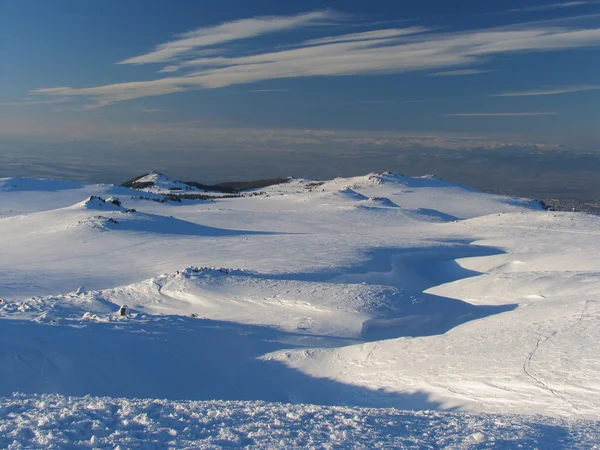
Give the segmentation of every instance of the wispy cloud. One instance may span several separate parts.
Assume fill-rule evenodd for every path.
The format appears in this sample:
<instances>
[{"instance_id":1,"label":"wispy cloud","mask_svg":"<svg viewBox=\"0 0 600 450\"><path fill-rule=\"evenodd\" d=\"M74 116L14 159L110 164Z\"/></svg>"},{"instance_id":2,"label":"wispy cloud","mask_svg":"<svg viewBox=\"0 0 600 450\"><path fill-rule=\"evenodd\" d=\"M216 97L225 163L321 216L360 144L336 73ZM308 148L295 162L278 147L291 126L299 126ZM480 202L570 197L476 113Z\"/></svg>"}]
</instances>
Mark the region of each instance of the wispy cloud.
<instances>
[{"instance_id":1,"label":"wispy cloud","mask_svg":"<svg viewBox=\"0 0 600 450\"><path fill-rule=\"evenodd\" d=\"M177 40L160 45L152 52L123 61L128 64L169 63L161 71L174 74L148 81L136 81L85 88L67 87L36 89L32 94L86 97L96 102L87 108L93 108L131 99L202 89L213 89L268 80L300 77L393 74L424 70L437 70L436 76L474 75L484 70L467 68L482 63L495 56L507 53L552 51L600 46L600 28L573 28L534 24L526 24L505 28L475 30L449 33L415 27L393 29L389 28L349 34L337 34L301 42L296 47L259 52L248 46L244 53L231 56L231 49L223 44L268 33L324 24L341 16L331 10L283 17L261 17L236 21L187 33Z\"/></svg>"},{"instance_id":2,"label":"wispy cloud","mask_svg":"<svg viewBox=\"0 0 600 450\"><path fill-rule=\"evenodd\" d=\"M567 8L576 7L600 3L600 2L596 1L570 1L572 2L555 3L544 5L530 7L518 8L509 10L506 12L534 12L550 10L555 9L560 9Z\"/></svg>"},{"instance_id":3,"label":"wispy cloud","mask_svg":"<svg viewBox=\"0 0 600 450\"><path fill-rule=\"evenodd\" d=\"M519 117L538 116L542 116L557 115L557 112L498 112L494 113L457 113L445 114L445 116L450 117Z\"/></svg>"},{"instance_id":4,"label":"wispy cloud","mask_svg":"<svg viewBox=\"0 0 600 450\"><path fill-rule=\"evenodd\" d=\"M273 88L271 89L249 89L243 90L229 91L230 94L235 95L244 94L265 93L277 93L290 92L291 90L292 89L280 88Z\"/></svg>"},{"instance_id":5,"label":"wispy cloud","mask_svg":"<svg viewBox=\"0 0 600 450\"><path fill-rule=\"evenodd\" d=\"M461 70L445 71L428 74L426 76L460 76L473 75L493 72L490 70L468 69L464 69L466 70Z\"/></svg>"},{"instance_id":6,"label":"wispy cloud","mask_svg":"<svg viewBox=\"0 0 600 450\"><path fill-rule=\"evenodd\" d=\"M490 95L493 97L519 97L534 96L557 95L571 93L600 90L600 85L590 85L586 86L574 86L550 89L525 91L507 92L498 94Z\"/></svg>"},{"instance_id":7,"label":"wispy cloud","mask_svg":"<svg viewBox=\"0 0 600 450\"><path fill-rule=\"evenodd\" d=\"M292 16L271 16L243 19L224 23L217 26L199 28L193 31L180 35L178 39L159 45L151 52L124 60L119 64L140 64L168 62L191 53L196 49L214 46L238 40L251 38L266 34L310 26L323 25L340 17L338 14L330 10L305 13Z\"/></svg>"},{"instance_id":8,"label":"wispy cloud","mask_svg":"<svg viewBox=\"0 0 600 450\"><path fill-rule=\"evenodd\" d=\"M429 29L422 27L409 27L411 28L397 29L386 29L355 33L309 40L304 42L305 45L317 45L334 43L345 42L361 41L376 40L404 36L426 32Z\"/></svg>"},{"instance_id":9,"label":"wispy cloud","mask_svg":"<svg viewBox=\"0 0 600 450\"><path fill-rule=\"evenodd\" d=\"M179 70L179 66L175 65L169 65L157 71L159 73L168 73L175 72Z\"/></svg>"},{"instance_id":10,"label":"wispy cloud","mask_svg":"<svg viewBox=\"0 0 600 450\"><path fill-rule=\"evenodd\" d=\"M55 99L46 99L42 100L38 99L24 99L23 101L13 102L0 102L0 107L19 107L35 105L54 104L66 103L72 99L68 98L57 98Z\"/></svg>"},{"instance_id":11,"label":"wispy cloud","mask_svg":"<svg viewBox=\"0 0 600 450\"><path fill-rule=\"evenodd\" d=\"M371 104L375 105L382 104L394 104L398 103L398 101L392 100L360 100L356 101L352 101L347 103L354 104Z\"/></svg>"},{"instance_id":12,"label":"wispy cloud","mask_svg":"<svg viewBox=\"0 0 600 450\"><path fill-rule=\"evenodd\" d=\"M139 108L135 108L141 112L150 114L155 113L167 111L166 109L160 108L141 107L137 107Z\"/></svg>"},{"instance_id":13,"label":"wispy cloud","mask_svg":"<svg viewBox=\"0 0 600 450\"><path fill-rule=\"evenodd\" d=\"M255 89L251 90L248 90L244 92L255 93L260 93L279 92L288 92L291 90L289 89Z\"/></svg>"}]
</instances>

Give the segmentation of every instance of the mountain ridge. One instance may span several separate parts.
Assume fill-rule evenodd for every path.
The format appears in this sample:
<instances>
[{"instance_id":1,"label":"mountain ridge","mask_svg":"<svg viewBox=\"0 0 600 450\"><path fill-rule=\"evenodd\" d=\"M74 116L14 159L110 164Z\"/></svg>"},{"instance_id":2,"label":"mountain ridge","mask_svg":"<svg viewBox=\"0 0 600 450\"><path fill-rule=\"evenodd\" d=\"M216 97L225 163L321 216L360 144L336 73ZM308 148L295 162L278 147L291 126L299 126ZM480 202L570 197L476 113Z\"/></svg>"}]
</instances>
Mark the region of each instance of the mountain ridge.
<instances>
[{"instance_id":1,"label":"mountain ridge","mask_svg":"<svg viewBox=\"0 0 600 450\"><path fill-rule=\"evenodd\" d=\"M152 171L122 183L121 186L139 190L144 190L158 186L169 191L182 191L199 190L207 192L235 193L252 189L262 188L287 182L290 178L276 178L247 181L224 182L211 185L201 183L193 181L181 181L173 179L159 172Z\"/></svg>"}]
</instances>

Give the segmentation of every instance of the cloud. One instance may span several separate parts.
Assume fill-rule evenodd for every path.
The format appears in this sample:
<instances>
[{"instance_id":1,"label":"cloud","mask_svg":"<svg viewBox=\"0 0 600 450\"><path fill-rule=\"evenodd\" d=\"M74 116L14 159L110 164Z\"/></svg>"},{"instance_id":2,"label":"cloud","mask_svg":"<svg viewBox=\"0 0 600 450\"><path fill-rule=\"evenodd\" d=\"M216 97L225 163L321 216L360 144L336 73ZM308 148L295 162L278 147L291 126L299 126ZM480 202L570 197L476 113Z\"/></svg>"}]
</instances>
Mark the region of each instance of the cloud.
<instances>
[{"instance_id":1,"label":"cloud","mask_svg":"<svg viewBox=\"0 0 600 450\"><path fill-rule=\"evenodd\" d=\"M141 107L137 107L139 108L135 108L141 112L148 113L155 113L167 111L166 109L158 108Z\"/></svg>"},{"instance_id":2,"label":"cloud","mask_svg":"<svg viewBox=\"0 0 600 450\"><path fill-rule=\"evenodd\" d=\"M463 70L458 70L438 72L429 74L426 76L458 76L473 75L486 73L490 73L492 71L490 70L467 69Z\"/></svg>"},{"instance_id":3,"label":"cloud","mask_svg":"<svg viewBox=\"0 0 600 450\"><path fill-rule=\"evenodd\" d=\"M254 90L249 90L244 92L254 93L258 93L275 92L288 92L291 90L289 89L252 89Z\"/></svg>"},{"instance_id":4,"label":"cloud","mask_svg":"<svg viewBox=\"0 0 600 450\"><path fill-rule=\"evenodd\" d=\"M36 89L31 94L87 97L95 102L87 107L92 108L132 99L203 89L213 89L268 80L312 77L397 74L415 71L436 70L435 76L469 75L485 71L468 67L488 61L495 56L509 53L553 51L600 46L600 28L573 28L534 24L525 24L509 27L444 33L419 27L374 30L349 34L337 34L301 42L294 47L283 49L276 48L260 52L250 47L232 57L230 48L216 45L273 32L323 24L340 16L332 11L322 11L283 17L262 17L240 20L198 30L184 35L178 40L159 45L153 52L123 61L129 64L144 64L152 62L172 62L160 72L178 73L149 81L135 81L87 88L65 87ZM200 49L204 46L218 46L208 49Z\"/></svg>"},{"instance_id":5,"label":"cloud","mask_svg":"<svg viewBox=\"0 0 600 450\"><path fill-rule=\"evenodd\" d=\"M572 1L570 2L558 3L536 6L532 7L518 8L509 10L506 12L534 12L541 11L574 7L596 4L600 3L600 2L596 1Z\"/></svg>"},{"instance_id":6,"label":"cloud","mask_svg":"<svg viewBox=\"0 0 600 450\"><path fill-rule=\"evenodd\" d=\"M179 66L175 65L168 65L158 71L158 73L169 73L178 71L180 68Z\"/></svg>"},{"instance_id":7,"label":"cloud","mask_svg":"<svg viewBox=\"0 0 600 450\"><path fill-rule=\"evenodd\" d=\"M35 105L52 104L56 104L65 103L71 100L70 98L58 98L54 99L46 99L42 100L38 99L24 99L23 101L13 102L1 102L0 107L17 107Z\"/></svg>"},{"instance_id":8,"label":"cloud","mask_svg":"<svg viewBox=\"0 0 600 450\"><path fill-rule=\"evenodd\" d=\"M600 85L592 85L588 86L576 86L557 88L553 89L539 90L522 91L512 92L508 92L492 95L492 97L515 97L536 96L555 95L580 92L600 90Z\"/></svg>"},{"instance_id":9,"label":"cloud","mask_svg":"<svg viewBox=\"0 0 600 450\"><path fill-rule=\"evenodd\" d=\"M305 45L317 45L341 42L363 41L370 40L390 38L426 32L429 29L422 27L409 27L411 28L397 29L390 29L376 30L342 35L309 40L304 42Z\"/></svg>"},{"instance_id":10,"label":"cloud","mask_svg":"<svg viewBox=\"0 0 600 450\"><path fill-rule=\"evenodd\" d=\"M117 102L139 98L166 94L185 91L184 87L178 85L178 78L164 78L159 80L140 82L133 82L79 89L67 87L55 88L45 88L33 90L31 94L42 94L76 96L82 96L94 98L97 103L92 105L88 105L87 110Z\"/></svg>"},{"instance_id":11,"label":"cloud","mask_svg":"<svg viewBox=\"0 0 600 450\"><path fill-rule=\"evenodd\" d=\"M242 94L263 93L273 93L290 92L291 90L292 89L280 88L268 88L264 89L251 89L235 91L229 91L229 94L235 94L237 95Z\"/></svg>"},{"instance_id":12,"label":"cloud","mask_svg":"<svg viewBox=\"0 0 600 450\"><path fill-rule=\"evenodd\" d=\"M358 101L353 101L348 103L357 104L395 104L399 102L396 100L360 100Z\"/></svg>"},{"instance_id":13,"label":"cloud","mask_svg":"<svg viewBox=\"0 0 600 450\"><path fill-rule=\"evenodd\" d=\"M519 117L538 116L542 116L557 115L557 112L498 112L494 113L458 113L444 114L444 116L451 117Z\"/></svg>"},{"instance_id":14,"label":"cloud","mask_svg":"<svg viewBox=\"0 0 600 450\"><path fill-rule=\"evenodd\" d=\"M119 120L113 121L104 121L86 114L76 114L66 117L56 114L42 117L35 115L8 115L0 121L0 137L19 136L25 139L37 139L41 142L64 141L68 139L84 139L110 142L117 146L135 144L144 153L153 145L164 154L164 148L180 149L217 148L223 151L238 150L246 154L250 149L258 152L267 151L279 154L283 151L289 151L301 156L304 150L314 149L320 152L338 152L345 155L354 149L361 155L379 149L388 148L392 150L390 157L394 158L394 152L401 148L408 150L434 148L464 152L476 149L494 150L523 147L536 148L541 151L562 148L561 143L523 140L523 135L497 137L479 133L408 132L377 130L296 129L276 128L260 128L211 116L189 121L166 121L151 114L136 122ZM73 147L80 152L79 142ZM568 150L574 150L571 145Z\"/></svg>"},{"instance_id":15,"label":"cloud","mask_svg":"<svg viewBox=\"0 0 600 450\"><path fill-rule=\"evenodd\" d=\"M119 64L140 64L169 62L183 55L191 53L196 49L213 46L238 40L251 38L266 34L280 31L291 30L302 27L320 25L339 18L338 14L330 10L317 11L290 16L269 16L244 19L228 22L216 26L199 28L193 31L180 35L179 39L159 45L151 52L124 60Z\"/></svg>"}]
</instances>

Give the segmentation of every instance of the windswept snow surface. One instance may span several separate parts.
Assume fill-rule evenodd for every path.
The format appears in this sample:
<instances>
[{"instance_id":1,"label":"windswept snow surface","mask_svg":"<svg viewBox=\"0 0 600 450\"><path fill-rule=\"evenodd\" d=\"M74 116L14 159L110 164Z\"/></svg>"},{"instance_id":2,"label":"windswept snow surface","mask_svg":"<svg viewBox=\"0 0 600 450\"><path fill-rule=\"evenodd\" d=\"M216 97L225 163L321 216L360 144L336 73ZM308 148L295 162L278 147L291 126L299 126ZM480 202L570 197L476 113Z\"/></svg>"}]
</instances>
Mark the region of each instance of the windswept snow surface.
<instances>
[{"instance_id":1,"label":"windswept snow surface","mask_svg":"<svg viewBox=\"0 0 600 450\"><path fill-rule=\"evenodd\" d=\"M35 396L17 395L0 400L0 447L9 449L30 448L103 448L138 449L161 448L257 448L261 449L322 448L438 449L471 449L554 448L587 449L595 448L596 431L594 424L537 417L529 417L463 414L431 411L408 412L391 409L371 409L253 402L136 400L92 397L76 398L53 395Z\"/></svg>"},{"instance_id":2,"label":"windswept snow surface","mask_svg":"<svg viewBox=\"0 0 600 450\"><path fill-rule=\"evenodd\" d=\"M416 178L386 173L321 182L299 179L256 191L252 197L159 203L161 195L114 186L13 178L0 180L0 397L0 446L89 446L135 448L144 442L181 447L244 445L267 448L296 446L365 447L510 447L517 442L527 447L590 448L600 437L600 259L600 217L542 211L536 201L492 195L430 177ZM213 418L224 418L202 431L194 424L198 417ZM69 413L81 427L65 424ZM411 414L399 410L431 411ZM117 312L126 304L127 315Z\"/></svg>"}]
</instances>

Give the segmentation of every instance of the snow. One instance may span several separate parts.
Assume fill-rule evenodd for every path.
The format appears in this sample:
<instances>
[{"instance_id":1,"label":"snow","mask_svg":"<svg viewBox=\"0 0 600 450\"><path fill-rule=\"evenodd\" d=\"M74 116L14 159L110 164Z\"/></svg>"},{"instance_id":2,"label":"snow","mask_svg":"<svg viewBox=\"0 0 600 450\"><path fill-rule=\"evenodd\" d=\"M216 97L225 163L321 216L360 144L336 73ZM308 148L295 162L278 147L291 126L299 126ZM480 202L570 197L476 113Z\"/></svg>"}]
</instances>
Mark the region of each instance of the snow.
<instances>
[{"instance_id":1,"label":"snow","mask_svg":"<svg viewBox=\"0 0 600 450\"><path fill-rule=\"evenodd\" d=\"M83 201L93 195L106 199L112 196L127 198L131 196L154 196L152 194L112 185L86 185L76 182L57 180L22 178L0 178L0 218L21 215L67 207Z\"/></svg>"},{"instance_id":2,"label":"snow","mask_svg":"<svg viewBox=\"0 0 600 450\"><path fill-rule=\"evenodd\" d=\"M137 179L136 178L136 183L149 183L150 185L139 190L153 193L162 194L180 191L196 191L205 192L193 186L189 185L185 183L171 178L161 173L155 172L153 171Z\"/></svg>"},{"instance_id":3,"label":"snow","mask_svg":"<svg viewBox=\"0 0 600 450\"><path fill-rule=\"evenodd\" d=\"M0 447L9 449L30 448L118 448L137 449L160 448L247 448L270 449L309 448L401 448L411 449L557 448L582 449L598 448L596 424L573 422L536 416L527 418L506 415L466 414L433 411L409 412L390 409L374 409L254 402L136 400L100 397L66 397L55 395L33 396L16 395L0 400Z\"/></svg>"},{"instance_id":4,"label":"snow","mask_svg":"<svg viewBox=\"0 0 600 450\"><path fill-rule=\"evenodd\" d=\"M536 201L488 194L431 177L412 178L388 173L321 182L299 179L255 191L255 196L159 203L161 192L143 192L116 186L14 178L0 180L0 430L0 447L141 447L145 445L184 447L250 446L260 448L313 447L317 448L372 447L456 448L539 447L588 448L600 439L598 424L600 417L600 260L600 217L543 211ZM198 420L218 415L222 420L199 427ZM130 314L118 314L123 305Z\"/></svg>"}]
</instances>

